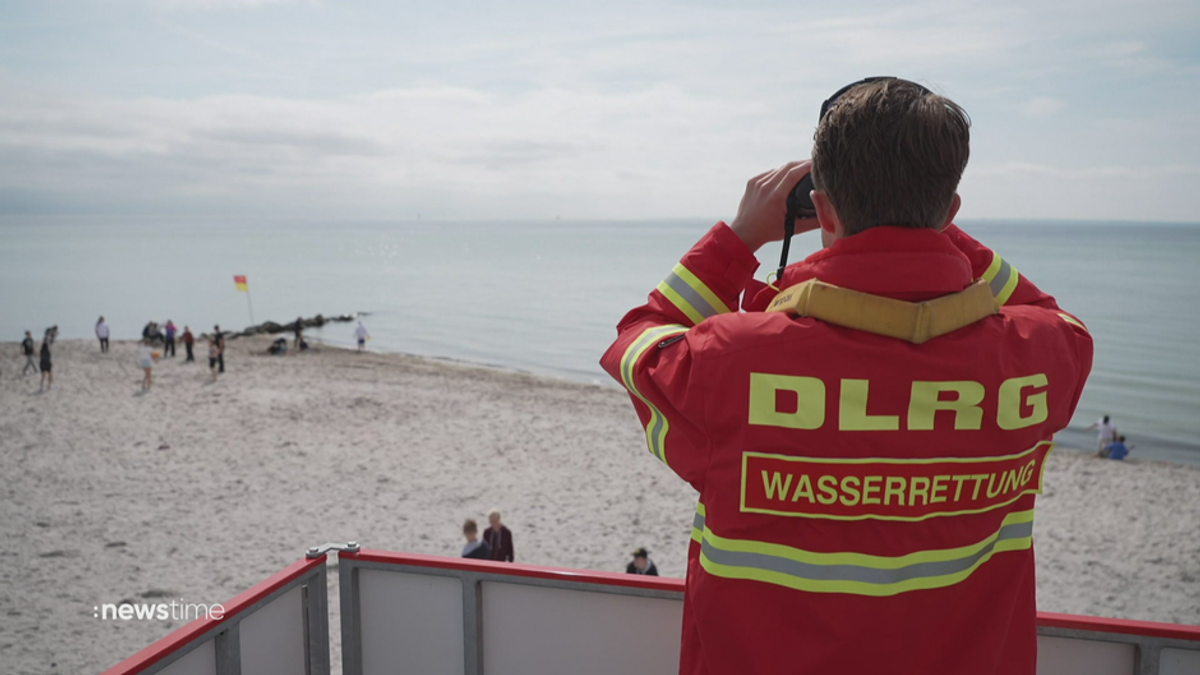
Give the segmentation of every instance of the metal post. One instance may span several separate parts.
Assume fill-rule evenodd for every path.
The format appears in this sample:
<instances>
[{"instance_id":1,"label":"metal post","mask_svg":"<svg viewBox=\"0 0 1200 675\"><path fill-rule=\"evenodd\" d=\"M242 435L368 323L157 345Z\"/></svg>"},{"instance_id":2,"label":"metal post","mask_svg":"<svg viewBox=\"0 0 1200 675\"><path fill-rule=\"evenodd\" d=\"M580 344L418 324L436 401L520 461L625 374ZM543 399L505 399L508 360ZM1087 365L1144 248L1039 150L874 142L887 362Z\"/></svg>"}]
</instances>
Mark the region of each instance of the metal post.
<instances>
[{"instance_id":1,"label":"metal post","mask_svg":"<svg viewBox=\"0 0 1200 675\"><path fill-rule=\"evenodd\" d=\"M1135 671L1140 675L1158 675L1160 666L1160 657L1161 645L1146 644L1140 641L1136 646L1135 657Z\"/></svg>"},{"instance_id":2,"label":"metal post","mask_svg":"<svg viewBox=\"0 0 1200 675\"><path fill-rule=\"evenodd\" d=\"M227 630L217 634L214 639L214 644L216 660L216 675L241 675L240 623L232 623Z\"/></svg>"},{"instance_id":3,"label":"metal post","mask_svg":"<svg viewBox=\"0 0 1200 675\"><path fill-rule=\"evenodd\" d=\"M363 671L358 567L352 559L344 559L339 557L338 571L340 594L342 644L342 675L362 675Z\"/></svg>"},{"instance_id":4,"label":"metal post","mask_svg":"<svg viewBox=\"0 0 1200 675\"><path fill-rule=\"evenodd\" d=\"M301 586L303 596L306 657L306 675L330 675L330 665L327 578L326 568L324 564L306 585Z\"/></svg>"},{"instance_id":5,"label":"metal post","mask_svg":"<svg viewBox=\"0 0 1200 675\"><path fill-rule=\"evenodd\" d=\"M248 304L250 319L250 324L251 326L255 325L254 322L252 306L251 300L250 293L247 285L246 295Z\"/></svg>"},{"instance_id":6,"label":"metal post","mask_svg":"<svg viewBox=\"0 0 1200 675\"><path fill-rule=\"evenodd\" d=\"M482 646L482 584L480 578L469 573L465 573L462 578L464 653L465 675L483 675Z\"/></svg>"}]
</instances>

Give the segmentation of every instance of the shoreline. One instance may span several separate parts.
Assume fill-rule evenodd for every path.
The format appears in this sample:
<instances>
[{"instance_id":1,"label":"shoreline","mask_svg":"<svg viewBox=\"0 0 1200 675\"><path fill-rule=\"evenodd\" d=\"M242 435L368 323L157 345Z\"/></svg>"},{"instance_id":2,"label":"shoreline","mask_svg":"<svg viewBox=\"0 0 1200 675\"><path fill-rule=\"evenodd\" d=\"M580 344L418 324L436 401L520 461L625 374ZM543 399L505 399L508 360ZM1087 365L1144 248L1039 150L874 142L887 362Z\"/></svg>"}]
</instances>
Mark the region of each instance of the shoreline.
<instances>
[{"instance_id":1,"label":"shoreline","mask_svg":"<svg viewBox=\"0 0 1200 675\"><path fill-rule=\"evenodd\" d=\"M92 616L94 605L161 597L221 603L299 558L307 547L321 542L357 540L367 547L457 557L461 548L460 523L498 506L514 535L517 562L583 569L622 571L633 549L645 545L664 576L683 577L696 494L645 451L645 439L626 394L617 388L418 357L356 351L316 344L309 353L266 356L267 337L230 341L225 375L209 385L206 364L182 364L183 356L158 362L152 392L139 396L135 343L117 342L102 356L91 340L56 343L54 390L38 396L36 378L12 379L24 359L5 355L0 386L0 470L4 494L0 532L11 544L1 555L0 638L0 654L15 672L99 672L181 626L167 621L101 621ZM1040 610L1199 625L1200 617L1200 469L1163 463L1102 461L1083 452L1053 452L1047 461L1046 492L1038 500L1035 540Z\"/></svg>"}]
</instances>

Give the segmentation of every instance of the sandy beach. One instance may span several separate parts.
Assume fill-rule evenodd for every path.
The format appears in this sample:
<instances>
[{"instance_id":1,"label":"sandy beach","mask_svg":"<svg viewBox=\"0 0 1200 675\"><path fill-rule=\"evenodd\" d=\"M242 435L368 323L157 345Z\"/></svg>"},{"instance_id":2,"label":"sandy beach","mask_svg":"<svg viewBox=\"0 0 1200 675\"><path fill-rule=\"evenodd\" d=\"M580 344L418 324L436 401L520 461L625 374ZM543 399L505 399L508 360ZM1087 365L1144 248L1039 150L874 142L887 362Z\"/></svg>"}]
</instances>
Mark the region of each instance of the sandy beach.
<instances>
[{"instance_id":1,"label":"sandy beach","mask_svg":"<svg viewBox=\"0 0 1200 675\"><path fill-rule=\"evenodd\" d=\"M182 355L158 363L153 390L142 396L134 343L120 342L102 356L93 340L56 343L54 389L39 395L36 374L22 379L18 345L4 342L0 362L0 538L0 660L6 673L96 673L180 626L158 621L103 621L93 617L94 605L154 597L220 603L302 556L306 547L327 541L357 540L369 548L458 556L461 521L499 507L512 531L519 563L621 571L634 547L646 546L664 576L683 576L695 493L648 454L631 405L621 390L398 355L362 354L327 347L281 358L265 356L266 338L230 342L226 374L210 385L206 363L184 364ZM1051 611L1200 625L1200 468L1139 461L1112 462L1062 448L1052 453L1035 525L1040 609Z\"/></svg>"}]
</instances>

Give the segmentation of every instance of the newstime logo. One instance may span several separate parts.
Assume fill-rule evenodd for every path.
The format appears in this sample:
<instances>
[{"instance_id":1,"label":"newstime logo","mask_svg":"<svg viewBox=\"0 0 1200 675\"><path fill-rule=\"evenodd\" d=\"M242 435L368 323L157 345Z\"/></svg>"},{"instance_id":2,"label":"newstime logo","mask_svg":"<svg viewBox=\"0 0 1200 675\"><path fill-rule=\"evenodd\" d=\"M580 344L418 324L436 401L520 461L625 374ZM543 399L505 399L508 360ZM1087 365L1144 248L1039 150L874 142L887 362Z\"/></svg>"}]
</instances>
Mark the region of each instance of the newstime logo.
<instances>
[{"instance_id":1,"label":"newstime logo","mask_svg":"<svg viewBox=\"0 0 1200 675\"><path fill-rule=\"evenodd\" d=\"M133 620L188 621L204 618L219 620L224 619L225 609L221 604L185 603L181 597L178 601L173 600L168 603L133 603L105 604L94 607L94 617L104 620L116 620L129 621Z\"/></svg>"}]
</instances>

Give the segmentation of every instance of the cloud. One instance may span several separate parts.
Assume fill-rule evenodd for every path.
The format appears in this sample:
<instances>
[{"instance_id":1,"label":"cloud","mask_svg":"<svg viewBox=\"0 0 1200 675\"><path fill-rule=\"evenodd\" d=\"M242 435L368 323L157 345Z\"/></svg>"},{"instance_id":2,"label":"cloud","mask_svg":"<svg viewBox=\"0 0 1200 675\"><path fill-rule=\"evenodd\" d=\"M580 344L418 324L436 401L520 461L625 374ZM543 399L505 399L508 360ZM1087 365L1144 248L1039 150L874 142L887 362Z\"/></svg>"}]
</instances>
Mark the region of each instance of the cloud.
<instances>
[{"instance_id":1,"label":"cloud","mask_svg":"<svg viewBox=\"0 0 1200 675\"><path fill-rule=\"evenodd\" d=\"M840 86L865 75L890 73L915 78L965 105L975 122L968 184L978 216L1070 211L1081 217L1154 209L1164 217L1200 219L1200 201L1190 169L1200 146L1200 68L1188 42L1200 20L1200 3L1152 0L1153 12L1123 0L991 3L932 0L894 4L857 1L816 6L696 3L687 6L622 0L585 6L515 0L502 11L483 12L468 4L322 3L318 12L298 11L316 3L263 0L132 0L112 20L61 22L48 9L27 12L40 32L0 23L0 35L17 73L0 76L0 209L145 211L385 216L420 211L428 217L731 217L746 177L808 153L819 102ZM1093 207L1088 182L1112 190L1140 175L1155 175L1165 199ZM1015 206L1011 198L1021 181L1036 181L1035 196ZM282 11L239 11L272 6Z\"/></svg>"},{"instance_id":2,"label":"cloud","mask_svg":"<svg viewBox=\"0 0 1200 675\"><path fill-rule=\"evenodd\" d=\"M270 6L294 4L317 5L321 4L320 0L143 0L149 7L158 9L175 10L214 10L237 9L251 9Z\"/></svg>"},{"instance_id":3,"label":"cloud","mask_svg":"<svg viewBox=\"0 0 1200 675\"><path fill-rule=\"evenodd\" d=\"M1026 117L1035 119L1048 117L1053 115L1061 110L1066 106L1066 102L1061 99L1051 97L1041 96L1030 99L1020 107L1021 114Z\"/></svg>"}]
</instances>

